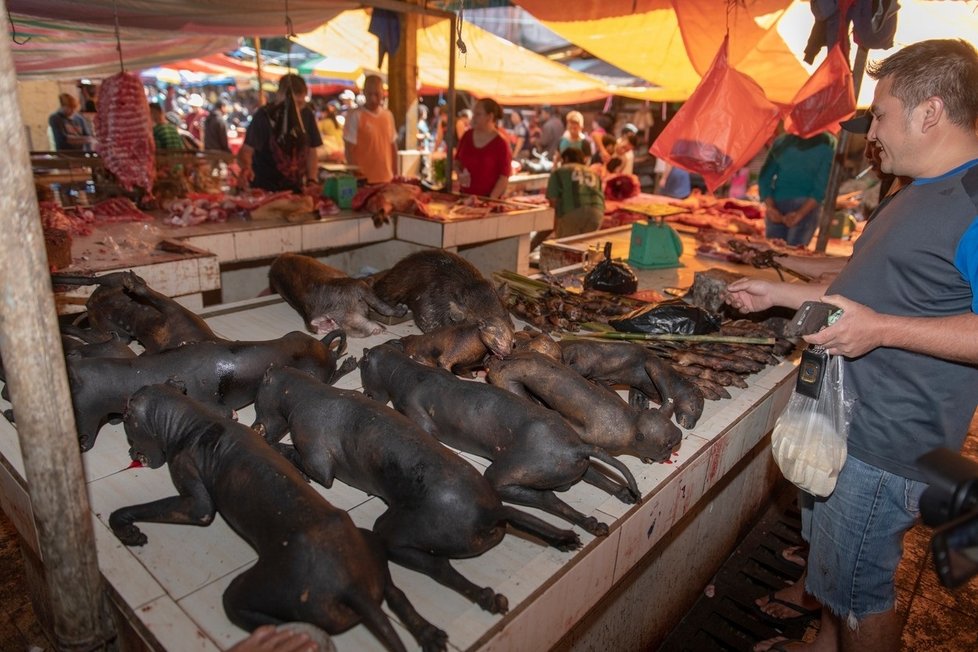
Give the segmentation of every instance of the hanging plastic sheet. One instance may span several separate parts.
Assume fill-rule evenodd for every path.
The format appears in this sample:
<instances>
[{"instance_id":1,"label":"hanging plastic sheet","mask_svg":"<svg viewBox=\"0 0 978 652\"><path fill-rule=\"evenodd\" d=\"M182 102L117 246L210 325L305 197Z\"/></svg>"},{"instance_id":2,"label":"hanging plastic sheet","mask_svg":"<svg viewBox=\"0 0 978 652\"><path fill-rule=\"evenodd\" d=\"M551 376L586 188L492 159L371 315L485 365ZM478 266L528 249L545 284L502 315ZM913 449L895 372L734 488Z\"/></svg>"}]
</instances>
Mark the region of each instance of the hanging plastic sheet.
<instances>
[{"instance_id":1,"label":"hanging plastic sheet","mask_svg":"<svg viewBox=\"0 0 978 652\"><path fill-rule=\"evenodd\" d=\"M852 72L840 45L836 44L830 50L828 56L799 91L793 102L793 107L785 117L785 130L805 139L827 130L837 134L840 122L854 115L856 107Z\"/></svg>"}]
</instances>

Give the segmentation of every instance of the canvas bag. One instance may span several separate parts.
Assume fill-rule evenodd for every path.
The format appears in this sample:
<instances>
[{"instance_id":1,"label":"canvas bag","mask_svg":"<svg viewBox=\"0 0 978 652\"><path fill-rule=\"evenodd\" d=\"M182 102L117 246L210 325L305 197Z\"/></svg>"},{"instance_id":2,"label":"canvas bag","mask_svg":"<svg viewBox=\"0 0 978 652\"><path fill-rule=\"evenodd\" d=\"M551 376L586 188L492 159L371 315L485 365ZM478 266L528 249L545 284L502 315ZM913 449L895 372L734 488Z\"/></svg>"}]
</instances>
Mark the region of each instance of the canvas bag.
<instances>
[{"instance_id":1,"label":"canvas bag","mask_svg":"<svg viewBox=\"0 0 978 652\"><path fill-rule=\"evenodd\" d=\"M827 130L836 133L839 128L839 122L853 116L856 110L856 100L854 94L853 77L840 43L830 49L827 57L797 93L793 101L793 107L785 117L784 124L786 132L798 135L802 138L808 138Z\"/></svg>"},{"instance_id":2,"label":"canvas bag","mask_svg":"<svg viewBox=\"0 0 978 652\"><path fill-rule=\"evenodd\" d=\"M728 62L728 37L726 37L705 76L689 98L665 128L650 148L651 154L681 168L702 175L711 193L747 164L774 132L781 114L779 107L768 100L760 86L751 78L729 67Z\"/></svg>"}]
</instances>

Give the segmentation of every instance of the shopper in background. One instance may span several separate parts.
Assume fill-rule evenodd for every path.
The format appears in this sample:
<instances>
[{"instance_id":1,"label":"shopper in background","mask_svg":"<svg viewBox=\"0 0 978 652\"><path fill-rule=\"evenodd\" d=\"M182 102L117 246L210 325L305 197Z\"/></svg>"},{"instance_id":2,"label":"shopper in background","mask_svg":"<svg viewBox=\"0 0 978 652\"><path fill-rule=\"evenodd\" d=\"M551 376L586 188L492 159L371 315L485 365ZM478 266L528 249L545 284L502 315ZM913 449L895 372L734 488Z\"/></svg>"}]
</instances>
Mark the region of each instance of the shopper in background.
<instances>
[{"instance_id":1,"label":"shopper in background","mask_svg":"<svg viewBox=\"0 0 978 652\"><path fill-rule=\"evenodd\" d=\"M78 113L79 101L71 94L64 93L59 95L59 109L50 115L48 121L54 140L55 150L89 150L93 148L95 141L92 130L85 119Z\"/></svg>"},{"instance_id":2,"label":"shopper in background","mask_svg":"<svg viewBox=\"0 0 978 652\"><path fill-rule=\"evenodd\" d=\"M630 175L634 173L634 151L637 141L637 129L634 125L626 124L622 129L621 134L616 142L614 156L622 160L622 167L617 171L622 174Z\"/></svg>"},{"instance_id":3,"label":"shopper in background","mask_svg":"<svg viewBox=\"0 0 978 652\"><path fill-rule=\"evenodd\" d=\"M345 147L343 139L343 116L339 114L340 106L339 101L333 100L324 105L316 123L324 144L318 157L322 160L345 162Z\"/></svg>"},{"instance_id":4,"label":"shopper in background","mask_svg":"<svg viewBox=\"0 0 978 652\"><path fill-rule=\"evenodd\" d=\"M157 150L182 150L186 149L183 139L175 126L167 121L161 105L155 102L149 104L150 117L153 124L152 128L155 145Z\"/></svg>"},{"instance_id":5,"label":"shopper in background","mask_svg":"<svg viewBox=\"0 0 978 652\"><path fill-rule=\"evenodd\" d=\"M519 110L513 110L509 113L510 127L507 131L510 135L511 147L514 158L523 158L527 153L527 146L529 142L529 135L527 127Z\"/></svg>"},{"instance_id":6,"label":"shopper in background","mask_svg":"<svg viewBox=\"0 0 978 652\"><path fill-rule=\"evenodd\" d=\"M605 205L601 177L587 166L584 153L580 149L568 148L562 156L562 164L552 172L548 181L546 195L550 204L555 210L555 230L541 231L535 234L530 245L531 252L552 234L557 238L595 231L600 227L604 214Z\"/></svg>"},{"instance_id":7,"label":"shopper in background","mask_svg":"<svg viewBox=\"0 0 978 652\"><path fill-rule=\"evenodd\" d=\"M462 137L472 126L473 114L474 114L473 110L467 109L462 109L457 112L455 124L456 143L460 142Z\"/></svg>"},{"instance_id":8,"label":"shopper in background","mask_svg":"<svg viewBox=\"0 0 978 652\"><path fill-rule=\"evenodd\" d=\"M213 105L204 124L204 149L209 150L215 150L230 153L231 151L228 140L227 127L227 123L225 118L226 108L224 101L218 100Z\"/></svg>"},{"instance_id":9,"label":"shopper in background","mask_svg":"<svg viewBox=\"0 0 978 652\"><path fill-rule=\"evenodd\" d=\"M614 123L614 117L608 113L598 113L592 122L590 138L594 146L594 154L592 158L592 163L600 163L605 164L614 154L614 146L615 140L612 134ZM607 139L610 135L611 141L611 146L606 145Z\"/></svg>"},{"instance_id":10,"label":"shopper in background","mask_svg":"<svg viewBox=\"0 0 978 652\"><path fill-rule=\"evenodd\" d=\"M575 149L581 151L584 155L585 160L591 159L591 145L587 138L583 135L583 115L578 111L569 111L565 119L567 128L560 140L558 144L558 160L563 160L563 154L568 149Z\"/></svg>"},{"instance_id":11,"label":"shopper in background","mask_svg":"<svg viewBox=\"0 0 978 652\"><path fill-rule=\"evenodd\" d=\"M344 124L343 138L345 143L346 157L347 162L358 167L360 173L371 184L388 182L393 178L397 159L396 129L393 114L384 106L385 92L382 79L374 74L366 77L363 90L365 102L363 106L349 113Z\"/></svg>"},{"instance_id":12,"label":"shopper in background","mask_svg":"<svg viewBox=\"0 0 978 652\"><path fill-rule=\"evenodd\" d=\"M939 447L960 451L978 400L978 143L978 51L964 40L929 40L910 45L866 70L877 81L868 140L879 145L881 171L915 180L883 204L856 243L850 260L831 284L770 283L759 279L741 279L728 286L728 303L743 312L756 312L775 306L798 308L804 300L821 300L843 309L839 320L804 340L845 358L845 388L857 397L849 424L847 458L830 497L803 501L803 536L810 545L805 580L775 593L759 607L785 600L798 604L804 591L822 604L820 629L814 643L783 646L783 639L761 642L755 649L892 651L900 648L901 622L895 611L894 576L902 555L904 534L918 521L920 497L929 480L918 467L918 457Z\"/></svg>"},{"instance_id":13,"label":"shopper in background","mask_svg":"<svg viewBox=\"0 0 978 652\"><path fill-rule=\"evenodd\" d=\"M463 135L459 143L454 165L458 176L458 185L461 193L499 198L505 193L512 169L511 164L512 158L509 146L499 128L503 115L502 109L498 103L488 98L482 98L476 102L473 112L472 128Z\"/></svg>"},{"instance_id":14,"label":"shopper in background","mask_svg":"<svg viewBox=\"0 0 978 652\"><path fill-rule=\"evenodd\" d=\"M691 194L692 190L690 174L687 170L673 165L666 161L661 176L659 179L658 188L661 195L679 199L685 199Z\"/></svg>"},{"instance_id":15,"label":"shopper in background","mask_svg":"<svg viewBox=\"0 0 978 652\"><path fill-rule=\"evenodd\" d=\"M787 133L776 138L761 170L758 182L760 199L766 205L765 220L766 225L765 234L767 238L784 240L789 245L807 247L817 227L820 208L824 198L835 149L835 138L826 131L806 139Z\"/></svg>"},{"instance_id":16,"label":"shopper in background","mask_svg":"<svg viewBox=\"0 0 978 652\"><path fill-rule=\"evenodd\" d=\"M538 108L537 113L537 122L540 127L540 135L535 147L542 152L546 152L551 160L555 160L558 150L559 143L564 131L564 127L559 112L549 105L545 105Z\"/></svg>"},{"instance_id":17,"label":"shopper in background","mask_svg":"<svg viewBox=\"0 0 978 652\"><path fill-rule=\"evenodd\" d=\"M245 135L244 143L238 155L241 172L240 180L257 188L273 191L290 190L301 193L307 184L318 182L317 149L322 143L313 112L306 104L307 86L301 75L287 74L280 79L276 101L256 110Z\"/></svg>"}]
</instances>

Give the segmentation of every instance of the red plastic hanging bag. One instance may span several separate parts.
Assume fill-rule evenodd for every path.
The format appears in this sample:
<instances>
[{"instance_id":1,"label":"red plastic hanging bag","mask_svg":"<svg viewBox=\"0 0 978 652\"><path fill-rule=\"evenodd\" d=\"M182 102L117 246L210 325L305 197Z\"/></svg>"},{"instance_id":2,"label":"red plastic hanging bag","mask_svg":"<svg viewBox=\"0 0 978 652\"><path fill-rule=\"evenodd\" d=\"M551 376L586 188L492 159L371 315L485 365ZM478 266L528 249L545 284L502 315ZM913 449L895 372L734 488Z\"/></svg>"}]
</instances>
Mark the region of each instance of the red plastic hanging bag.
<instances>
[{"instance_id":1,"label":"red plastic hanging bag","mask_svg":"<svg viewBox=\"0 0 978 652\"><path fill-rule=\"evenodd\" d=\"M852 71L840 45L837 44L830 49L827 57L797 93L792 103L793 107L785 118L785 130L806 139L824 131L839 132L839 122L854 115L856 108Z\"/></svg>"},{"instance_id":2,"label":"red plastic hanging bag","mask_svg":"<svg viewBox=\"0 0 978 652\"><path fill-rule=\"evenodd\" d=\"M702 175L708 188L712 192L730 178L754 156L775 131L781 113L779 107L768 100L760 86L752 79L728 66L728 41L726 37L709 69L694 92L658 137L650 149L651 154L689 171Z\"/></svg>"}]
</instances>

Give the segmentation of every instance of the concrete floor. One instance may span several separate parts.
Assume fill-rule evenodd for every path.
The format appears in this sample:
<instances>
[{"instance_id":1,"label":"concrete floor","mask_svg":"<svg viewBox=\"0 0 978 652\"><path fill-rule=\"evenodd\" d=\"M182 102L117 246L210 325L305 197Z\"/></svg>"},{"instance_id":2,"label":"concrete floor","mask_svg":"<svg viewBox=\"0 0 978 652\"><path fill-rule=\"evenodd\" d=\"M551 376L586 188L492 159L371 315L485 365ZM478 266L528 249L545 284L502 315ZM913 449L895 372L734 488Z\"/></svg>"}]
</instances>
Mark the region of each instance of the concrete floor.
<instances>
[{"instance_id":1,"label":"concrete floor","mask_svg":"<svg viewBox=\"0 0 978 652\"><path fill-rule=\"evenodd\" d=\"M930 530L920 525L910 531L905 540L905 557L897 573L898 611L906 620L902 649L911 652L962 652L978 650L978 578L954 592L943 587L938 580L929 551ZM0 650L7 652L33 652L55 650L38 623L26 592L23 566L16 534L6 516L0 513ZM978 418L973 423L964 453L968 457L978 462Z\"/></svg>"}]
</instances>

